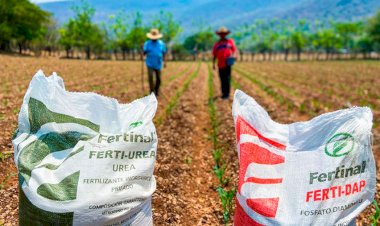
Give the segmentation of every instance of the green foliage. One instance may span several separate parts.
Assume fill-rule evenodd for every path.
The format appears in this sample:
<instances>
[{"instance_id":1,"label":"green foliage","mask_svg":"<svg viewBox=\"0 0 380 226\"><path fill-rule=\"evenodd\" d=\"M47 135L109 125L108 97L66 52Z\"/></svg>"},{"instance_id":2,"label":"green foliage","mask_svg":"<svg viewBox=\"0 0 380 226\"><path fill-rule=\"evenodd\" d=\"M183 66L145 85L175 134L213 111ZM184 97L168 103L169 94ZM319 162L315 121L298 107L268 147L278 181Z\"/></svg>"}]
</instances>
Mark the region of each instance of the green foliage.
<instances>
[{"instance_id":1,"label":"green foliage","mask_svg":"<svg viewBox=\"0 0 380 226\"><path fill-rule=\"evenodd\" d=\"M10 153L8 153L0 152L0 162L3 161L4 161L13 155Z\"/></svg>"},{"instance_id":2,"label":"green foliage","mask_svg":"<svg viewBox=\"0 0 380 226\"><path fill-rule=\"evenodd\" d=\"M53 50L57 49L58 47L59 37L60 39L59 29L57 23L52 19L51 18L47 24L46 31L43 38L41 38L40 42L46 50L50 52Z\"/></svg>"},{"instance_id":3,"label":"green foliage","mask_svg":"<svg viewBox=\"0 0 380 226\"><path fill-rule=\"evenodd\" d=\"M177 44L172 45L172 46L171 49L172 47L173 60L184 60L188 52L184 46L184 45L176 43Z\"/></svg>"},{"instance_id":4,"label":"green foliage","mask_svg":"<svg viewBox=\"0 0 380 226\"><path fill-rule=\"evenodd\" d=\"M69 22L64 25L59 31L60 35L59 44L63 46L67 52L67 57L70 57L68 56L68 52L75 44L75 24L74 20L70 19Z\"/></svg>"},{"instance_id":5,"label":"green foliage","mask_svg":"<svg viewBox=\"0 0 380 226\"><path fill-rule=\"evenodd\" d=\"M126 53L132 51L133 59L146 39L146 34L152 26L158 28L163 34L163 41L169 45L169 51L173 53L173 59L185 59L187 54L191 53L195 59L199 51L209 51L212 47L217 38L212 29L205 23L194 24L197 31L185 38L181 45L176 38L182 31L180 23L176 21L172 13L163 11L151 16L149 24L145 23L140 12L136 12L128 14L122 11L110 17L109 23L94 23L93 18L96 10L84 0L79 1L72 9L76 15L67 21L60 29L52 19L50 14L42 10L36 5L31 3L27 0L0 0L0 50L11 51L16 44L20 52L27 47L33 50L43 48L48 51L57 50L59 45L65 49L68 57L74 50L85 51L87 59L91 57L91 53L99 54L111 50L115 53L122 51L124 60L126 57ZM310 21L300 20L296 22L289 20L256 20L249 24L245 24L232 32L231 37L235 39L237 46L241 52L248 51L262 54L264 59L272 60L272 55L280 52L285 54L284 60L288 60L289 53L296 53L300 61L303 50L309 53L317 53L317 60L320 53L325 53L328 60L331 55L350 54L353 59L359 53L363 54L364 58L371 56L371 52L380 50L380 11L367 21L352 22L320 21Z\"/></svg>"},{"instance_id":6,"label":"green foliage","mask_svg":"<svg viewBox=\"0 0 380 226\"><path fill-rule=\"evenodd\" d=\"M237 189L228 190L223 187L228 185L230 181L230 178L226 178L225 175L226 169L226 165L222 165L222 157L223 149L219 147L217 138L218 134L218 127L216 113L216 108L214 96L214 83L213 81L214 75L211 69L211 65L208 63L208 88L209 102L208 104L211 123L211 127L210 135L214 146L213 155L216 164L213 169L213 171L218 179L219 183L217 190L223 209L223 219L226 226L230 220L231 216L233 200Z\"/></svg>"},{"instance_id":7,"label":"green foliage","mask_svg":"<svg viewBox=\"0 0 380 226\"><path fill-rule=\"evenodd\" d=\"M60 30L61 38L59 42L64 46L67 51L74 47L84 50L86 53L86 58L89 59L91 58L91 51L96 50L101 50L104 46L104 41L105 35L103 30L96 24L91 21L95 13L95 9L86 2L81 0L81 4L73 6L72 10L73 10L75 14L74 18L69 19L68 23L65 24Z\"/></svg>"},{"instance_id":8,"label":"green foliage","mask_svg":"<svg viewBox=\"0 0 380 226\"><path fill-rule=\"evenodd\" d=\"M363 30L363 24L360 22L356 22L352 23L348 22L341 22L339 23L333 23L334 30L338 33L342 42L343 46L344 47L348 50L352 49L352 48L354 44L354 39L357 34Z\"/></svg>"},{"instance_id":9,"label":"green foliage","mask_svg":"<svg viewBox=\"0 0 380 226\"><path fill-rule=\"evenodd\" d=\"M131 44L131 48L135 49L140 49L146 39L146 34L148 30L148 29L143 26L142 14L139 12L135 12L137 13L132 14L132 26L130 31L128 35L128 38Z\"/></svg>"},{"instance_id":10,"label":"green foliage","mask_svg":"<svg viewBox=\"0 0 380 226\"><path fill-rule=\"evenodd\" d=\"M219 186L217 189L218 194L222 204L224 212L223 215L223 217L225 225L227 225L230 219L232 210L233 200L236 193L236 189L234 188L230 190L223 189L223 188Z\"/></svg>"},{"instance_id":11,"label":"green foliage","mask_svg":"<svg viewBox=\"0 0 380 226\"><path fill-rule=\"evenodd\" d=\"M224 177L226 170L227 166L225 165L219 166L215 165L217 166L214 166L213 171L217 177L220 184L221 185L223 186L228 185L228 184L230 180L229 178L225 178L225 175Z\"/></svg>"},{"instance_id":12,"label":"green foliage","mask_svg":"<svg viewBox=\"0 0 380 226\"><path fill-rule=\"evenodd\" d=\"M375 226L379 224L378 223L380 218L380 209L376 200L374 200L373 205L374 203L375 211L374 215L371 216L372 223L371 226Z\"/></svg>"},{"instance_id":13,"label":"green foliage","mask_svg":"<svg viewBox=\"0 0 380 226\"><path fill-rule=\"evenodd\" d=\"M211 30L211 28L208 28L208 29L200 31L186 38L184 42L184 46L187 50L192 51L198 51L198 50L202 51L206 51L212 48L213 45L216 40L216 38L214 34Z\"/></svg>"},{"instance_id":14,"label":"green foliage","mask_svg":"<svg viewBox=\"0 0 380 226\"><path fill-rule=\"evenodd\" d=\"M217 169L218 168L221 166L222 150L223 149L219 148L213 151L213 155L216 165Z\"/></svg>"},{"instance_id":15,"label":"green foliage","mask_svg":"<svg viewBox=\"0 0 380 226\"><path fill-rule=\"evenodd\" d=\"M19 51L21 52L23 47L30 43L39 39L43 37L46 32L46 26L49 21L50 15L49 13L42 10L37 6L33 4L27 0L0 0L0 50L9 50L12 41L16 41L19 47Z\"/></svg>"},{"instance_id":16,"label":"green foliage","mask_svg":"<svg viewBox=\"0 0 380 226\"><path fill-rule=\"evenodd\" d=\"M188 165L192 163L192 158L190 157L186 157L185 159L185 163Z\"/></svg>"},{"instance_id":17,"label":"green foliage","mask_svg":"<svg viewBox=\"0 0 380 226\"><path fill-rule=\"evenodd\" d=\"M319 39L320 37L321 47L325 49L326 53L330 53L339 46L339 39L337 35L333 29L324 29L320 34Z\"/></svg>"},{"instance_id":18,"label":"green foliage","mask_svg":"<svg viewBox=\"0 0 380 226\"><path fill-rule=\"evenodd\" d=\"M285 20L272 20L268 21L258 20L254 21L251 25L245 25L233 33L233 37L241 50L249 50L255 53L261 53L266 61L268 53L270 61L272 52L281 52L285 53L285 60L287 60L287 55L291 52L297 53L299 61L301 58L301 53L306 50L309 52L320 53L326 53L326 59L330 59L331 54L336 54L347 53L354 57L356 53L362 53L367 57L371 51L380 50L380 12L370 19L365 27L366 21L350 22L336 22L332 20L330 22L312 21L299 20L296 24Z\"/></svg>"},{"instance_id":19,"label":"green foliage","mask_svg":"<svg viewBox=\"0 0 380 226\"><path fill-rule=\"evenodd\" d=\"M112 35L111 48L114 49L120 48L122 50L123 54L123 60L127 59L126 58L125 52L130 48L131 44L128 36L129 36L129 29L128 17L125 12L121 11L116 16L112 16L109 18L113 20L113 23L111 23L110 28Z\"/></svg>"},{"instance_id":20,"label":"green foliage","mask_svg":"<svg viewBox=\"0 0 380 226\"><path fill-rule=\"evenodd\" d=\"M369 36L365 35L361 37L357 40L357 42L355 48L357 52L364 53L362 54L366 57L365 58L370 54L370 52L374 50L374 44Z\"/></svg>"},{"instance_id":21,"label":"green foliage","mask_svg":"<svg viewBox=\"0 0 380 226\"><path fill-rule=\"evenodd\" d=\"M152 27L159 29L160 32L164 34L163 39L163 41L167 43L168 44L170 44L173 40L182 30L180 24L181 23L176 22L173 17L173 14L169 12L165 12L161 10L159 14L154 19L151 24Z\"/></svg>"},{"instance_id":22,"label":"green foliage","mask_svg":"<svg viewBox=\"0 0 380 226\"><path fill-rule=\"evenodd\" d=\"M378 45L380 45L380 10L373 18L369 19L367 27L367 31L369 36L373 42L374 42Z\"/></svg>"}]
</instances>

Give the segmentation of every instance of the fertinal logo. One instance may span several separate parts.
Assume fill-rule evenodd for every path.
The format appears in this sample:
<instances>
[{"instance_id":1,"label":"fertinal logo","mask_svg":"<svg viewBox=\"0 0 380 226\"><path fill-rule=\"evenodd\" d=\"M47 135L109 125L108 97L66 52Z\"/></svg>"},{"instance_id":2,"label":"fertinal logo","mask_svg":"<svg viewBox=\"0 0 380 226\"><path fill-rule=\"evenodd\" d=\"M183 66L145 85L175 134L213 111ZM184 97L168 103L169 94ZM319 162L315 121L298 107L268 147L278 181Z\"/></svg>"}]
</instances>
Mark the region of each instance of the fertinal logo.
<instances>
[{"instance_id":1,"label":"fertinal logo","mask_svg":"<svg viewBox=\"0 0 380 226\"><path fill-rule=\"evenodd\" d=\"M354 137L351 134L347 133L337 133L328 140L325 146L325 152L328 156L335 157L339 157L344 156L348 154L353 150L355 143Z\"/></svg>"}]
</instances>

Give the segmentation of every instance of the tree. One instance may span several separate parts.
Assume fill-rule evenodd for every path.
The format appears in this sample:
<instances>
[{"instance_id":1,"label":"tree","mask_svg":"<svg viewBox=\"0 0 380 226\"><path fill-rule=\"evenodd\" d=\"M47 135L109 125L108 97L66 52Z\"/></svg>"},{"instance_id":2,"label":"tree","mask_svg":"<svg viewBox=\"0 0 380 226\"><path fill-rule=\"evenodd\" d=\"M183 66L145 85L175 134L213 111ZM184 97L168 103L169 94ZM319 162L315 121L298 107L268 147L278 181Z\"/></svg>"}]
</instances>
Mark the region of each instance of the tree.
<instances>
[{"instance_id":1,"label":"tree","mask_svg":"<svg viewBox=\"0 0 380 226\"><path fill-rule=\"evenodd\" d=\"M133 20L131 29L128 35L128 39L129 39L131 44L130 45L133 50L133 58L135 61L135 52L136 50L139 51L143 45L143 44L146 39L146 34L147 30L143 25L142 14L139 12L135 12L137 13L133 13L132 16ZM141 56L142 58L142 53Z\"/></svg>"},{"instance_id":2,"label":"tree","mask_svg":"<svg viewBox=\"0 0 380 226\"><path fill-rule=\"evenodd\" d=\"M369 59L367 58L371 55L370 54L374 49L374 44L371 38L367 35L363 35L358 39L356 44L355 47L356 51L362 53L364 59Z\"/></svg>"},{"instance_id":3,"label":"tree","mask_svg":"<svg viewBox=\"0 0 380 226\"><path fill-rule=\"evenodd\" d=\"M90 40L90 44L92 52L94 53L97 58L101 57L100 55L106 51L107 44L106 43L107 36L106 35L107 33L105 28L104 27L104 26L93 25L92 30L93 35L92 36ZM89 59L89 57L86 58Z\"/></svg>"},{"instance_id":4,"label":"tree","mask_svg":"<svg viewBox=\"0 0 380 226\"><path fill-rule=\"evenodd\" d=\"M18 1L16 0L0 0L0 50L10 50L10 44L11 40L13 37L13 30L11 24L11 22L13 19L15 7L16 6Z\"/></svg>"},{"instance_id":5,"label":"tree","mask_svg":"<svg viewBox=\"0 0 380 226\"><path fill-rule=\"evenodd\" d=\"M198 49L203 51L207 51L211 49L212 49L213 45L215 41L215 37L213 32L209 31L212 29L207 29L209 30L202 31L198 33L196 37L196 41Z\"/></svg>"},{"instance_id":6,"label":"tree","mask_svg":"<svg viewBox=\"0 0 380 226\"><path fill-rule=\"evenodd\" d=\"M184 45L177 43L175 44L173 44L172 48L172 52L173 60L184 60L186 55L187 55L188 52L184 46Z\"/></svg>"},{"instance_id":7,"label":"tree","mask_svg":"<svg viewBox=\"0 0 380 226\"><path fill-rule=\"evenodd\" d=\"M74 18L71 18L60 30L61 37L60 42L65 48L67 57L69 56L69 53L72 47L76 47L85 51L86 55L86 59L91 59L91 52L96 49L97 50L104 47L105 32L96 24L91 21L95 13L95 9L86 2L82 0L80 5L77 5L72 8L75 14Z\"/></svg>"},{"instance_id":8,"label":"tree","mask_svg":"<svg viewBox=\"0 0 380 226\"><path fill-rule=\"evenodd\" d=\"M210 28L208 28L200 31L186 38L183 45L188 51L192 53L194 60L196 59L196 54L197 56L198 51L206 51L211 50L215 41L215 37L213 33Z\"/></svg>"},{"instance_id":9,"label":"tree","mask_svg":"<svg viewBox=\"0 0 380 226\"><path fill-rule=\"evenodd\" d=\"M256 43L258 39L258 35L254 33L254 34L251 35L250 39L251 43L250 47L251 55L251 61L254 61L255 60L255 56L257 52Z\"/></svg>"},{"instance_id":10,"label":"tree","mask_svg":"<svg viewBox=\"0 0 380 226\"><path fill-rule=\"evenodd\" d=\"M330 59L333 52L339 45L340 38L339 40L339 38L333 29L329 28L330 29L325 29L320 32L319 35L320 40L322 48L326 49L325 50L326 56L326 60L328 60Z\"/></svg>"},{"instance_id":11,"label":"tree","mask_svg":"<svg viewBox=\"0 0 380 226\"><path fill-rule=\"evenodd\" d=\"M91 58L91 50L93 42L98 41L99 36L98 32L99 32L98 26L92 23L92 19L95 13L95 9L86 2L82 1L82 4L73 7L73 11L75 12L74 23L74 36L75 40L74 44L80 48L84 48L86 54L86 58L89 59Z\"/></svg>"},{"instance_id":12,"label":"tree","mask_svg":"<svg viewBox=\"0 0 380 226\"><path fill-rule=\"evenodd\" d=\"M243 42L243 37L244 39L243 35L244 36L242 32L235 32L233 35L233 37L235 41L236 45L239 50L240 56L240 61L243 61L243 57L244 51L246 48L246 47Z\"/></svg>"},{"instance_id":13,"label":"tree","mask_svg":"<svg viewBox=\"0 0 380 226\"><path fill-rule=\"evenodd\" d=\"M126 54L129 49L130 49L131 45L131 43L129 39L129 32L128 28L129 28L128 20L128 16L123 12L119 12L115 17L111 18L111 19L115 20L111 26L112 31L114 35L114 40L115 42L114 49L115 54L117 52L116 49L118 47L121 49L122 53L123 60L126 60Z\"/></svg>"},{"instance_id":14,"label":"tree","mask_svg":"<svg viewBox=\"0 0 380 226\"><path fill-rule=\"evenodd\" d=\"M279 49L284 52L284 60L287 61L288 61L288 57L290 50L292 46L292 40L291 35L293 31L294 28L289 24L288 25L286 21L281 21L281 26L283 29L279 35L278 39L279 43Z\"/></svg>"},{"instance_id":15,"label":"tree","mask_svg":"<svg viewBox=\"0 0 380 226\"><path fill-rule=\"evenodd\" d=\"M307 21L301 20L298 23L298 24L294 31L292 32L291 37L293 45L294 49L295 48L297 56L297 60L300 61L301 59L301 55L302 51L306 44L306 39L304 31L305 30L306 22Z\"/></svg>"},{"instance_id":16,"label":"tree","mask_svg":"<svg viewBox=\"0 0 380 226\"><path fill-rule=\"evenodd\" d=\"M366 29L368 34L368 37L375 43L373 44L380 48L380 10L375 16L370 19L369 18L368 24Z\"/></svg>"},{"instance_id":17,"label":"tree","mask_svg":"<svg viewBox=\"0 0 380 226\"><path fill-rule=\"evenodd\" d=\"M257 50L257 52L262 54L264 62L267 59L266 54L269 53L269 59L271 59L274 46L275 42L278 38L277 33L273 32L272 28L273 24L272 20L270 24L266 23L262 20L257 20L253 26L255 30L256 35L251 37L251 39L254 38L256 42L255 43L253 48Z\"/></svg>"},{"instance_id":18,"label":"tree","mask_svg":"<svg viewBox=\"0 0 380 226\"><path fill-rule=\"evenodd\" d=\"M169 45L170 45L173 40L182 30L180 24L181 23L176 22L173 17L173 14L169 12L165 12L161 10L160 12L155 18L152 22L152 27L159 29L160 32L163 33L163 41Z\"/></svg>"},{"instance_id":19,"label":"tree","mask_svg":"<svg viewBox=\"0 0 380 226\"><path fill-rule=\"evenodd\" d=\"M163 41L167 44L169 53L170 52L172 52L172 42L177 35L182 31L180 24L174 20L172 13L166 12L165 12L161 10L160 12L152 22L151 26L157 28L162 34L163 32ZM172 53L173 57L174 59L174 55Z\"/></svg>"},{"instance_id":20,"label":"tree","mask_svg":"<svg viewBox=\"0 0 380 226\"><path fill-rule=\"evenodd\" d=\"M19 50L19 52L21 55L23 47L32 42L44 36L45 31L46 33L45 25L49 22L50 14L42 10L36 5L31 3L27 0L0 0L0 50L10 50L10 44L12 40L16 40Z\"/></svg>"},{"instance_id":21,"label":"tree","mask_svg":"<svg viewBox=\"0 0 380 226\"><path fill-rule=\"evenodd\" d=\"M64 25L59 31L60 35L59 44L63 46L66 52L66 57L68 58L70 57L70 53L73 47L73 46L77 45L74 43L76 42L75 35L75 21L72 19L70 19L69 22Z\"/></svg>"},{"instance_id":22,"label":"tree","mask_svg":"<svg viewBox=\"0 0 380 226\"><path fill-rule=\"evenodd\" d=\"M48 51L49 55L50 57L52 52L52 51L56 50L58 44L59 38L59 30L57 24L54 20L50 20L47 26L45 34L42 40L40 41L43 43L45 52L46 51Z\"/></svg>"},{"instance_id":23,"label":"tree","mask_svg":"<svg viewBox=\"0 0 380 226\"><path fill-rule=\"evenodd\" d=\"M183 45L186 50L192 54L194 62L196 60L197 50L197 34L193 34L193 35L188 36L184 41Z\"/></svg>"},{"instance_id":24,"label":"tree","mask_svg":"<svg viewBox=\"0 0 380 226\"><path fill-rule=\"evenodd\" d=\"M344 48L345 48L348 53L350 53L352 48L353 48L354 43L354 39L355 35L357 35L360 30L361 24L360 22L354 23L344 22L340 22L342 23L334 23L333 25L335 29L335 30L340 37Z\"/></svg>"}]
</instances>

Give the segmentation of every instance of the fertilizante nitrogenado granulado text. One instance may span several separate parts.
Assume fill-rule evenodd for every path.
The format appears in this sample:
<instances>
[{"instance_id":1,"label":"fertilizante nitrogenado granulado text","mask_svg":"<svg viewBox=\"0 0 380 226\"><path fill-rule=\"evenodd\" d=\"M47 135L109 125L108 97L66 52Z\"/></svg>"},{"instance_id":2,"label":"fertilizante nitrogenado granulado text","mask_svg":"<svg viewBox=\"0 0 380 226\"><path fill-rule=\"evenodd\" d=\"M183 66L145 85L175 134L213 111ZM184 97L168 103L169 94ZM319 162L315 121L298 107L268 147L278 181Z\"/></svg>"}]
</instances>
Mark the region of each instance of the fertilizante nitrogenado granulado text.
<instances>
[{"instance_id":1,"label":"fertilizante nitrogenado granulado text","mask_svg":"<svg viewBox=\"0 0 380 226\"><path fill-rule=\"evenodd\" d=\"M347 196L362 192L366 185L366 180L361 180L356 182L343 185L340 185L309 191L306 194L306 202L314 201L314 202L337 198L344 196ZM365 172L367 162L362 160L362 163L352 167L345 167L344 165L337 167L335 171L333 171L322 173L316 172L310 173L309 184L320 183L327 181L330 181L338 179L351 177Z\"/></svg>"}]
</instances>

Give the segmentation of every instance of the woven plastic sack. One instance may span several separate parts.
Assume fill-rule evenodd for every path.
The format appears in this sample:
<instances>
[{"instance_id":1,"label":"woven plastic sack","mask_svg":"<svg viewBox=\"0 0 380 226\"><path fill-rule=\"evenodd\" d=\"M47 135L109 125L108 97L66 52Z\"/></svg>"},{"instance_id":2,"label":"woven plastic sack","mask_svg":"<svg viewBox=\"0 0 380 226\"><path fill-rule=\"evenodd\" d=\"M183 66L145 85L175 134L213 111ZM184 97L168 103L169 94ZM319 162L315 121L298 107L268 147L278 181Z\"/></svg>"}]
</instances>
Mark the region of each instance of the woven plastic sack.
<instances>
[{"instance_id":1,"label":"woven plastic sack","mask_svg":"<svg viewBox=\"0 0 380 226\"><path fill-rule=\"evenodd\" d=\"M41 70L33 78L25 95L19 116L19 127L13 142L15 153L15 162L18 169L20 190L19 200L19 225L152 225L151 195L156 190L156 183L153 174L157 145L157 138L154 125L152 121L156 111L157 103L155 96L151 95L128 104L119 104L117 100L92 93L69 92L65 90L63 80L55 74L46 78Z\"/></svg>"},{"instance_id":2,"label":"woven plastic sack","mask_svg":"<svg viewBox=\"0 0 380 226\"><path fill-rule=\"evenodd\" d=\"M234 97L233 110L240 167L234 222L234 226L269 225L353 225L356 217L373 201L376 187L376 170L371 145L372 114L369 108L363 107L356 107L321 115L307 122L299 122L287 125L278 123L271 120L267 112L252 98L238 90Z\"/></svg>"}]
</instances>

